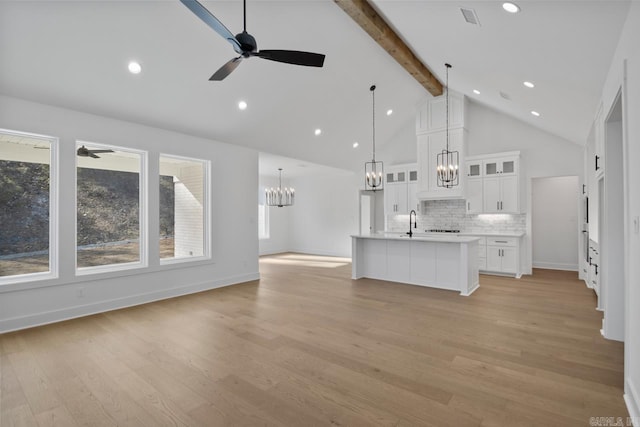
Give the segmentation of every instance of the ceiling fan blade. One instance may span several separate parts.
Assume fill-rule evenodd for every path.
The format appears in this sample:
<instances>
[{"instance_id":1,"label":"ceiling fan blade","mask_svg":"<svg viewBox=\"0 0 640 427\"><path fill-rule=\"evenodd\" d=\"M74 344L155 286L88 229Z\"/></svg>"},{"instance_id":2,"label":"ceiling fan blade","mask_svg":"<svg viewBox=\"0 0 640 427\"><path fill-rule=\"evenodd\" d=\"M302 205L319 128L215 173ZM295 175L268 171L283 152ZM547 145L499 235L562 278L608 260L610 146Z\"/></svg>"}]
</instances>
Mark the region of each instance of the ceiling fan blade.
<instances>
[{"instance_id":1,"label":"ceiling fan blade","mask_svg":"<svg viewBox=\"0 0 640 427\"><path fill-rule=\"evenodd\" d=\"M89 150L90 153L112 153L115 151L108 149L100 149L96 150Z\"/></svg>"},{"instance_id":2,"label":"ceiling fan blade","mask_svg":"<svg viewBox=\"0 0 640 427\"><path fill-rule=\"evenodd\" d=\"M225 39L230 42L237 53L242 53L242 49L239 42L238 42L233 34L208 10L200 3L196 0L179 0L205 23Z\"/></svg>"},{"instance_id":3,"label":"ceiling fan blade","mask_svg":"<svg viewBox=\"0 0 640 427\"><path fill-rule=\"evenodd\" d=\"M96 158L101 158L95 154L92 152L91 151L88 155L89 157Z\"/></svg>"},{"instance_id":4,"label":"ceiling fan blade","mask_svg":"<svg viewBox=\"0 0 640 427\"><path fill-rule=\"evenodd\" d=\"M307 52L287 50L261 50L261 51L253 53L251 55L274 61L297 65L319 67L323 66L325 55L321 54Z\"/></svg>"},{"instance_id":5,"label":"ceiling fan blade","mask_svg":"<svg viewBox=\"0 0 640 427\"><path fill-rule=\"evenodd\" d=\"M234 58L226 63L211 76L210 81L220 81L227 77L228 75L236 69L242 60L242 56Z\"/></svg>"}]
</instances>

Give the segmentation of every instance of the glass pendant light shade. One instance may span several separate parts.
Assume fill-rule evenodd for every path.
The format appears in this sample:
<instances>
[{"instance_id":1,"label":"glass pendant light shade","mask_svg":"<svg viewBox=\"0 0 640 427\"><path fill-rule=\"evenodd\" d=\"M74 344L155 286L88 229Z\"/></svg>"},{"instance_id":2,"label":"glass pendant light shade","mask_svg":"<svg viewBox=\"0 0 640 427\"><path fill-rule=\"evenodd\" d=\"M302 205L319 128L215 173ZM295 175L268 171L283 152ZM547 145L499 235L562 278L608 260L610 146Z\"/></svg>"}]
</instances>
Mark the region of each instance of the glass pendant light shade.
<instances>
[{"instance_id":1,"label":"glass pendant light shade","mask_svg":"<svg viewBox=\"0 0 640 427\"><path fill-rule=\"evenodd\" d=\"M372 107L373 117L372 124L373 131L372 135L373 147L373 154L372 161L365 163L365 190L377 191L383 189L384 184L383 161L376 161L375 154L375 92L376 86L372 85L370 88L372 95Z\"/></svg>"},{"instance_id":2,"label":"glass pendant light shade","mask_svg":"<svg viewBox=\"0 0 640 427\"><path fill-rule=\"evenodd\" d=\"M287 187L283 188L282 185L282 168L279 168L279 188L269 188L265 189L265 198L267 206L274 206L278 207L293 206L295 199L295 191L292 187L290 188Z\"/></svg>"},{"instance_id":3,"label":"glass pendant light shade","mask_svg":"<svg viewBox=\"0 0 640 427\"><path fill-rule=\"evenodd\" d=\"M446 149L442 150L437 156L437 167L436 165L437 183L437 187L451 188L459 184L459 152L449 150L449 143L450 140L449 135L450 131L449 126L449 89L448 74L449 70L452 66L450 64L446 63L446 119Z\"/></svg>"}]
</instances>

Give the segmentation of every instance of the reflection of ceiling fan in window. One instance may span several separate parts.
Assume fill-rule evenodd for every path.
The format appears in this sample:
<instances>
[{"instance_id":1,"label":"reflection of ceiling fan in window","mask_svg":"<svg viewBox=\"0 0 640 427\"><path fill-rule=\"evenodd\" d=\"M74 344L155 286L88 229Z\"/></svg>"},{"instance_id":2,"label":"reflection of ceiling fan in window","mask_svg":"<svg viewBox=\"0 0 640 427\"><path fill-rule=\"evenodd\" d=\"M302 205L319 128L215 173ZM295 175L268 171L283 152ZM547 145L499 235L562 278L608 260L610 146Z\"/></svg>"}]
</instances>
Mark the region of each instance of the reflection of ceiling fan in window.
<instances>
[{"instance_id":1,"label":"reflection of ceiling fan in window","mask_svg":"<svg viewBox=\"0 0 640 427\"><path fill-rule=\"evenodd\" d=\"M97 156L96 153L112 153L115 151L108 149L87 149L84 145L77 149L77 156L82 157L100 158L100 156Z\"/></svg>"}]
</instances>

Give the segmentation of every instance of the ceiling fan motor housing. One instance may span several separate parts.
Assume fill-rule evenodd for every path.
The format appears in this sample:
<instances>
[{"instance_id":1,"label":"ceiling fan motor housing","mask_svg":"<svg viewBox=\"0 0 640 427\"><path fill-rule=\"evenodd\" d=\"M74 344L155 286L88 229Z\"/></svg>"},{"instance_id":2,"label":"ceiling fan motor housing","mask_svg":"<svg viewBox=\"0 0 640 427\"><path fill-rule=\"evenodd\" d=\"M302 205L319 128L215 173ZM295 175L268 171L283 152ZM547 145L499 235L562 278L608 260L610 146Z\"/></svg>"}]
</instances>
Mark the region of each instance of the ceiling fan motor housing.
<instances>
[{"instance_id":1,"label":"ceiling fan motor housing","mask_svg":"<svg viewBox=\"0 0 640 427\"><path fill-rule=\"evenodd\" d=\"M243 53L249 53L257 51L257 43L254 37L245 31L236 35L236 40L240 43Z\"/></svg>"}]
</instances>

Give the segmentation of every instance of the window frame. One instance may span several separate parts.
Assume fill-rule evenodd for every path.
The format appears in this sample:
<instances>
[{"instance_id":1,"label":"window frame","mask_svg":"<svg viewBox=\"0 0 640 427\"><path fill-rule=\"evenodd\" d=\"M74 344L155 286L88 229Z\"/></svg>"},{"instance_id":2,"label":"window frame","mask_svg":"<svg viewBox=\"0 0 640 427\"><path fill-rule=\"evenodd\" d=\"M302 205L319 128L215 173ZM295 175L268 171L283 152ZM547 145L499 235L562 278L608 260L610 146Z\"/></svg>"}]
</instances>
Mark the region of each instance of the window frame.
<instances>
[{"instance_id":1,"label":"window frame","mask_svg":"<svg viewBox=\"0 0 640 427\"><path fill-rule=\"evenodd\" d=\"M211 186L210 182L211 170L211 161L207 159L202 159L158 152L158 183L159 185L160 169L160 164L163 157L197 163L201 163L203 167L203 224L203 255L194 257L168 258L162 258L158 256L160 266L166 266L193 262L206 261L211 260L211 213L212 209L211 204L212 199L211 194ZM159 202L156 214L159 216ZM154 232L159 233L159 229Z\"/></svg>"},{"instance_id":2,"label":"window frame","mask_svg":"<svg viewBox=\"0 0 640 427\"><path fill-rule=\"evenodd\" d=\"M74 153L80 146L85 145L101 149L111 149L115 151L121 151L136 154L140 156L139 167L139 204L138 208L139 218L139 260L134 262L83 267L78 267L78 223L77 219L78 205L78 156L74 156L75 171L74 176L74 210L75 214L74 227L75 257L74 255L74 269L76 277L98 274L113 272L149 268L148 255L148 173L148 151L142 150L110 144L99 143L85 140L75 140L75 146Z\"/></svg>"},{"instance_id":3,"label":"window frame","mask_svg":"<svg viewBox=\"0 0 640 427\"><path fill-rule=\"evenodd\" d=\"M58 239L59 233L59 212L58 207L59 173L59 138L52 136L0 128L0 133L17 137L46 140L50 144L49 153L49 259L49 271L45 272L27 273L8 276L0 276L0 288L4 288L8 285L28 282L32 282L57 279L59 276L59 243Z\"/></svg>"}]
</instances>

